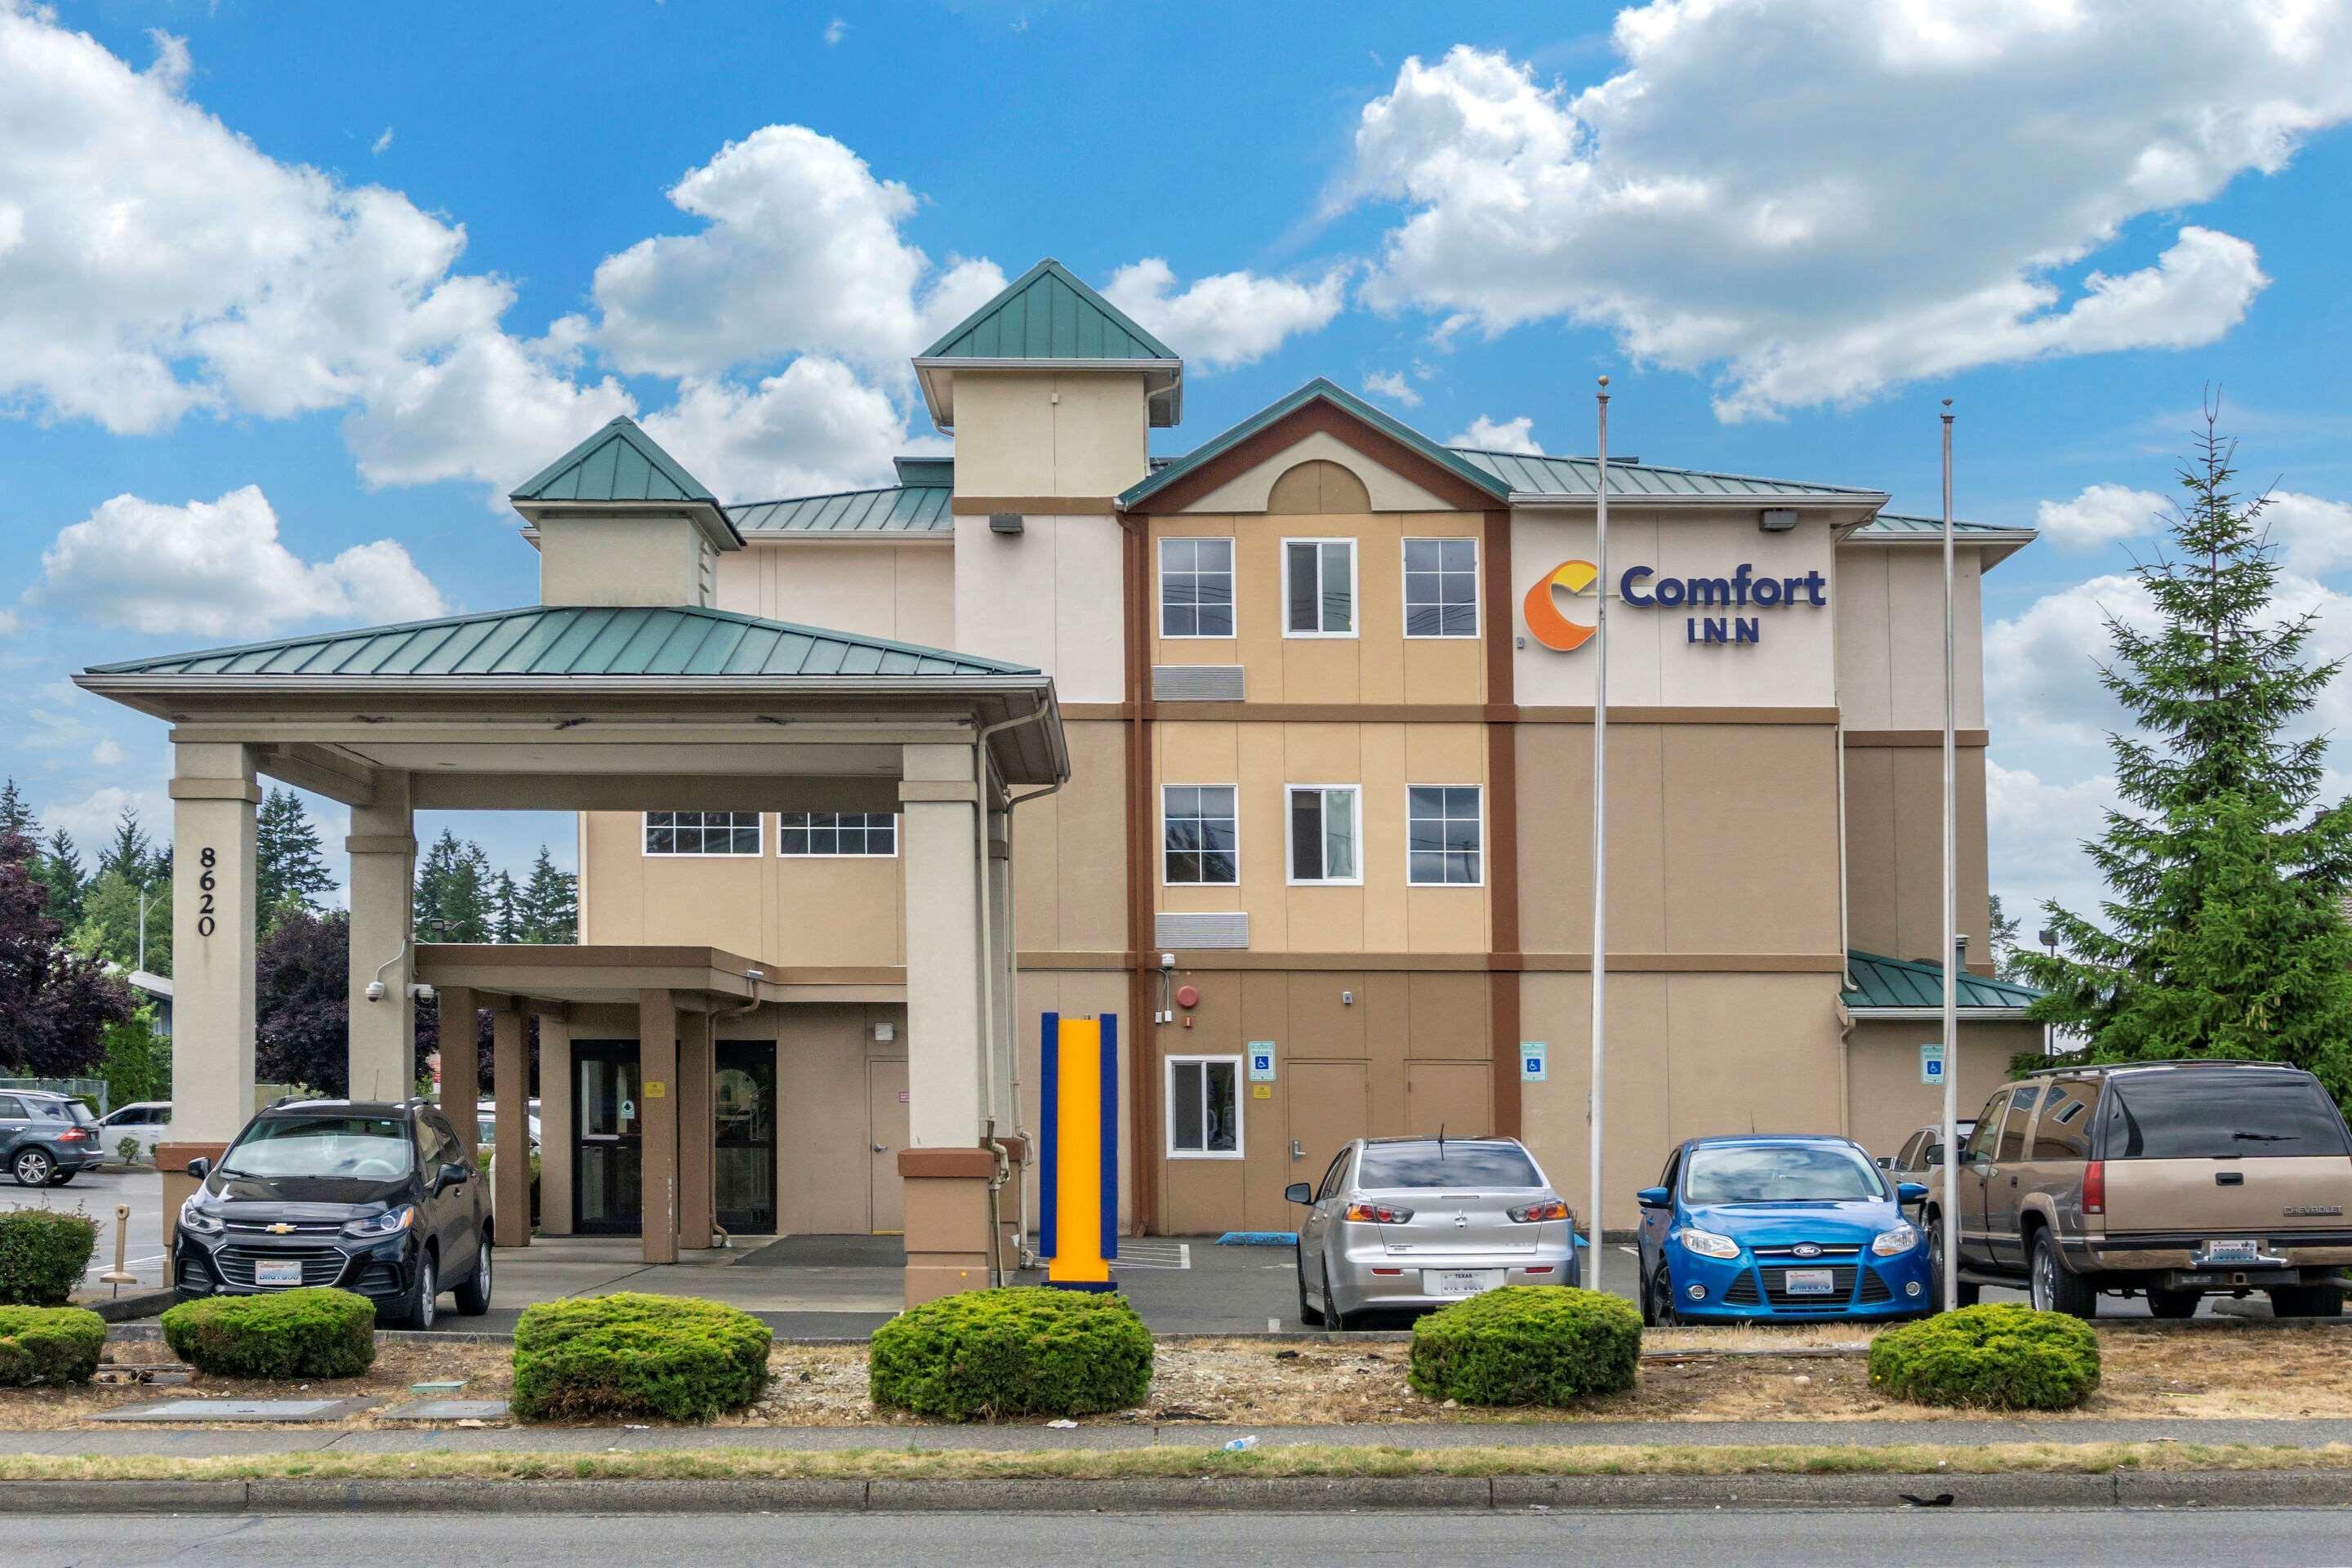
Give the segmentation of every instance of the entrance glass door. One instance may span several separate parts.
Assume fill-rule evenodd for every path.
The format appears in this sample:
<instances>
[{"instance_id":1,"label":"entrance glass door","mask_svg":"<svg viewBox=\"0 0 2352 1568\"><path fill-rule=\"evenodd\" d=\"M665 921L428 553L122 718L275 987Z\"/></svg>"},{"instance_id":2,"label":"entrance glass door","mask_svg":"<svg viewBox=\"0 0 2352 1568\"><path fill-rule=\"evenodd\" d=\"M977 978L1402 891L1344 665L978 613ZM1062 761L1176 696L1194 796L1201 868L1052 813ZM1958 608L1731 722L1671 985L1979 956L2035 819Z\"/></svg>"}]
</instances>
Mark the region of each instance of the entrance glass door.
<instances>
[{"instance_id":1,"label":"entrance glass door","mask_svg":"<svg viewBox=\"0 0 2352 1568\"><path fill-rule=\"evenodd\" d=\"M588 1235L637 1235L642 1227L642 1122L640 1115L639 1045L635 1041L574 1042L574 1232Z\"/></svg>"},{"instance_id":2,"label":"entrance glass door","mask_svg":"<svg viewBox=\"0 0 2352 1568\"><path fill-rule=\"evenodd\" d=\"M777 1226L777 1166L775 1093L776 1047L772 1042L720 1041L717 1046L713 1104L716 1127L714 1199L719 1225L732 1235L772 1235Z\"/></svg>"}]
</instances>

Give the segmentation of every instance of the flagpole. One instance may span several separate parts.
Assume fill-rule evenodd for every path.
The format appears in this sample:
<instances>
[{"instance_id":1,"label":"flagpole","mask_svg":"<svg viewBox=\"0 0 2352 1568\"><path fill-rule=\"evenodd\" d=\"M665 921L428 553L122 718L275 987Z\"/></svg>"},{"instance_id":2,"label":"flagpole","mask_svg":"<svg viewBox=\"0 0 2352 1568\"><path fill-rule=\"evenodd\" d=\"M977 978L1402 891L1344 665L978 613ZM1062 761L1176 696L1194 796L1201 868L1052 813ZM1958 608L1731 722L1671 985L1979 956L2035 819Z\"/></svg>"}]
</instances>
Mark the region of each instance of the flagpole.
<instances>
[{"instance_id":1,"label":"flagpole","mask_svg":"<svg viewBox=\"0 0 2352 1568\"><path fill-rule=\"evenodd\" d=\"M1608 558L1608 376L1599 377L1595 542L1595 676L1592 755L1593 823L1590 1044L1588 1261L1582 1282L1589 1289L1601 1289L1603 1246L1602 1164L1605 1041L1606 922L1606 753L1609 638L1605 631L1610 587Z\"/></svg>"},{"instance_id":2,"label":"flagpole","mask_svg":"<svg viewBox=\"0 0 2352 1568\"><path fill-rule=\"evenodd\" d=\"M1957 972L1958 963L1956 840L1956 684L1954 602L1955 564L1952 465L1953 413L1948 397L1941 415L1943 514L1942 522L1944 709L1942 740L1942 801L1941 805L1943 944L1942 1037L1942 1134L1944 1152L1942 1221L1942 1310L1957 1309L1958 1286L1958 1110Z\"/></svg>"}]
</instances>

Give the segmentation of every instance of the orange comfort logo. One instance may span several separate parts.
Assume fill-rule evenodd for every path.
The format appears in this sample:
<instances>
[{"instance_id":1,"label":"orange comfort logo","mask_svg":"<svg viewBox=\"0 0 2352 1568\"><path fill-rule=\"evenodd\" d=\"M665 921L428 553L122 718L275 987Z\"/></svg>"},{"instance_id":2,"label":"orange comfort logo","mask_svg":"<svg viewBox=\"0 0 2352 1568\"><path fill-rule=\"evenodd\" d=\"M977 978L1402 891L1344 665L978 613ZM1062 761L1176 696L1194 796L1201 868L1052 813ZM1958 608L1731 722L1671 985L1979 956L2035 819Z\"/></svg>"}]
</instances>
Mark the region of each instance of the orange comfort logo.
<instances>
[{"instance_id":1,"label":"orange comfort logo","mask_svg":"<svg viewBox=\"0 0 2352 1568\"><path fill-rule=\"evenodd\" d=\"M1531 635L1544 646L1559 651L1573 651L1594 636L1597 627L1567 618L1558 607L1555 589L1577 595L1590 595L1598 574L1594 563L1581 560L1568 560L1533 584L1523 600L1523 618Z\"/></svg>"}]
</instances>

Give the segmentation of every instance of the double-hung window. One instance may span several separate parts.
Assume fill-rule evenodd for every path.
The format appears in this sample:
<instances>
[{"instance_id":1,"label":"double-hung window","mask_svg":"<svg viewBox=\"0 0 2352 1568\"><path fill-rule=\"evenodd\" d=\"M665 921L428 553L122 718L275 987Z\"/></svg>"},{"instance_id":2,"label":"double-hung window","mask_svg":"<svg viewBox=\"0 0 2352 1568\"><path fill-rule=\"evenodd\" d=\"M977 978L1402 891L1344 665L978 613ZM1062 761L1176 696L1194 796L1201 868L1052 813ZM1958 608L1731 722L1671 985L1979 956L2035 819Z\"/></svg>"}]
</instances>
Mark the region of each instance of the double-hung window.
<instances>
[{"instance_id":1,"label":"double-hung window","mask_svg":"<svg viewBox=\"0 0 2352 1568\"><path fill-rule=\"evenodd\" d=\"M1408 882L1416 885L1480 886L1483 873L1482 790L1477 786L1410 786L1408 790Z\"/></svg>"},{"instance_id":2,"label":"double-hung window","mask_svg":"<svg viewBox=\"0 0 2352 1568\"><path fill-rule=\"evenodd\" d=\"M1160 542L1160 635L1164 637L1232 637L1234 634L1234 541L1230 538L1164 538Z\"/></svg>"},{"instance_id":3,"label":"double-hung window","mask_svg":"<svg viewBox=\"0 0 2352 1568\"><path fill-rule=\"evenodd\" d=\"M1237 843L1236 787L1232 785L1163 785L1163 879L1168 886L1232 886L1237 883Z\"/></svg>"},{"instance_id":4,"label":"double-hung window","mask_svg":"<svg viewBox=\"0 0 2352 1568\"><path fill-rule=\"evenodd\" d=\"M1241 1158L1244 1152L1238 1087L1241 1076L1239 1057L1191 1058L1172 1057L1167 1061L1169 1135L1168 1149L1171 1158Z\"/></svg>"},{"instance_id":5,"label":"double-hung window","mask_svg":"<svg viewBox=\"0 0 2352 1568\"><path fill-rule=\"evenodd\" d=\"M1290 883L1360 884L1362 878L1360 854L1360 789L1355 785L1292 785L1287 787Z\"/></svg>"},{"instance_id":6,"label":"double-hung window","mask_svg":"<svg viewBox=\"0 0 2352 1568\"><path fill-rule=\"evenodd\" d=\"M1284 635L1294 637L1352 637L1357 636L1357 584L1355 540L1349 539L1286 539L1283 542Z\"/></svg>"},{"instance_id":7,"label":"double-hung window","mask_svg":"<svg viewBox=\"0 0 2352 1568\"><path fill-rule=\"evenodd\" d=\"M761 853L761 815L757 812L646 812L644 816L644 853L648 856L755 856Z\"/></svg>"},{"instance_id":8,"label":"double-hung window","mask_svg":"<svg viewBox=\"0 0 2352 1568\"><path fill-rule=\"evenodd\" d=\"M1405 636L1411 638L1452 637L1472 638L1478 636L1477 542L1471 538L1407 538L1403 542Z\"/></svg>"},{"instance_id":9,"label":"double-hung window","mask_svg":"<svg viewBox=\"0 0 2352 1568\"><path fill-rule=\"evenodd\" d=\"M844 857L887 858L896 855L896 818L893 814L845 812L786 812L780 814L779 855L786 857Z\"/></svg>"}]
</instances>

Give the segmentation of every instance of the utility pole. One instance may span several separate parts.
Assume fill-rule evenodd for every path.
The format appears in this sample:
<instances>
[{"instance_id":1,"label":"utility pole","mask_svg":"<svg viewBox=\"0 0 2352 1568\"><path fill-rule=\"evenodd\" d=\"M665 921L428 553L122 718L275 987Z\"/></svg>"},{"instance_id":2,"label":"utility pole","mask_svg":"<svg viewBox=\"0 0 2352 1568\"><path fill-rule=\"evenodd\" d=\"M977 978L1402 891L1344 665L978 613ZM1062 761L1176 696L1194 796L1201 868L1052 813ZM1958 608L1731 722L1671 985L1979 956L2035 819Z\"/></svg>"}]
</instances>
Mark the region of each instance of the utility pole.
<instances>
[{"instance_id":1,"label":"utility pole","mask_svg":"<svg viewBox=\"0 0 2352 1568\"><path fill-rule=\"evenodd\" d=\"M1953 414L1947 397L1942 414L1942 520L1944 713L1942 739L1942 852L1943 985L1942 994L1944 1198L1940 1215L1942 1236L1942 1310L1957 1310L1958 1287L1958 1107L1957 972L1960 952L1957 922L1956 814L1956 729L1957 709L1954 608L1955 579L1952 461Z\"/></svg>"},{"instance_id":2,"label":"utility pole","mask_svg":"<svg viewBox=\"0 0 2352 1568\"><path fill-rule=\"evenodd\" d=\"M1582 1282L1588 1289L1601 1289L1603 1247L1602 1155L1605 1047L1607 787L1606 759L1609 638L1606 628L1610 585L1608 560L1608 376L1599 377L1597 442L1595 565L1595 679L1592 755L1593 823L1590 1044L1588 1260Z\"/></svg>"}]
</instances>

